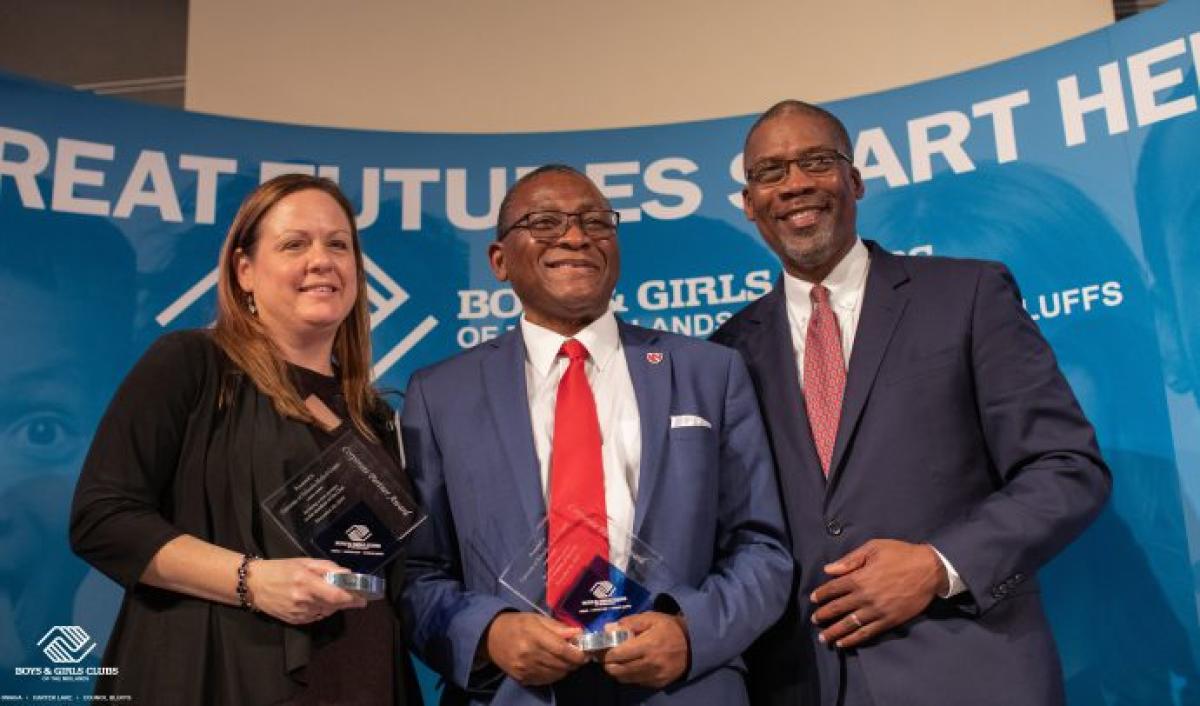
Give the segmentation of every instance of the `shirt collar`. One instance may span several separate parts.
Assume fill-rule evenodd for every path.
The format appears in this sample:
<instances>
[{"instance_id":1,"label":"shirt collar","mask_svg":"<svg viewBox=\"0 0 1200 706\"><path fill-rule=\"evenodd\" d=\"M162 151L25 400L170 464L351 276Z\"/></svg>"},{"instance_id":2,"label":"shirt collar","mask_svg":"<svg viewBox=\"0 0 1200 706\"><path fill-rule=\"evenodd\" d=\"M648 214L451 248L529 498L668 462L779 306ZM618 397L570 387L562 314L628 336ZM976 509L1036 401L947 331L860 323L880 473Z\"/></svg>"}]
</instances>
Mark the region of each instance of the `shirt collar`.
<instances>
[{"instance_id":1,"label":"shirt collar","mask_svg":"<svg viewBox=\"0 0 1200 706\"><path fill-rule=\"evenodd\" d=\"M620 347L619 329L614 313L610 310L571 337L583 344L587 349L596 370L603 370ZM562 345L568 338L558 333L528 321L526 317L522 316L520 326L525 345L527 360L542 377L548 375L554 364Z\"/></svg>"},{"instance_id":2,"label":"shirt collar","mask_svg":"<svg viewBox=\"0 0 1200 706\"><path fill-rule=\"evenodd\" d=\"M856 237L854 245L821 283L830 291L830 299L833 306L845 308L853 308L863 293L863 284L869 263L869 252L861 239ZM784 279L785 297L788 302L802 303L807 306L810 302L810 292L814 284L788 274L785 269L783 273Z\"/></svg>"}]
</instances>

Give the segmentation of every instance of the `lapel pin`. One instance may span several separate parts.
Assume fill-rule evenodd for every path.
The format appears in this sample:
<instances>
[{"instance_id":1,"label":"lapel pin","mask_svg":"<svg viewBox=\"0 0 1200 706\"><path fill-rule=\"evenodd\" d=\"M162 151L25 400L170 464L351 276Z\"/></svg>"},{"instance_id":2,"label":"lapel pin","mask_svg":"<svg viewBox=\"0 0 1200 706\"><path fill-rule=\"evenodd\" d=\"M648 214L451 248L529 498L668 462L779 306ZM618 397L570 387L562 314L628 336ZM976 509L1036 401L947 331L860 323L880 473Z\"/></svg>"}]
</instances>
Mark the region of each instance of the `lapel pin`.
<instances>
[{"instance_id":1,"label":"lapel pin","mask_svg":"<svg viewBox=\"0 0 1200 706\"><path fill-rule=\"evenodd\" d=\"M646 353L646 359L649 364L656 365L661 363L664 357L663 353L655 351Z\"/></svg>"}]
</instances>

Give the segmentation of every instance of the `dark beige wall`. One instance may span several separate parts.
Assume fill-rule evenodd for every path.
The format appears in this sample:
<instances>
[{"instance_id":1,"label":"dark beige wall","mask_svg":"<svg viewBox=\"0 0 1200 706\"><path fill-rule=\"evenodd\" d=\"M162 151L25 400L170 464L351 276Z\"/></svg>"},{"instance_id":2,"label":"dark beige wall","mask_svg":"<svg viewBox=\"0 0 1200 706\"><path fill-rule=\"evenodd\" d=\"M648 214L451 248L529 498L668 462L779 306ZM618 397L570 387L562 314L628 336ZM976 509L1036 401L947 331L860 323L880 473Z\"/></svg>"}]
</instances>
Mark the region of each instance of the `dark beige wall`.
<instances>
[{"instance_id":1,"label":"dark beige wall","mask_svg":"<svg viewBox=\"0 0 1200 706\"><path fill-rule=\"evenodd\" d=\"M184 107L184 95L188 0L0 0L0 69L47 81L74 86L99 93L174 107Z\"/></svg>"}]
</instances>

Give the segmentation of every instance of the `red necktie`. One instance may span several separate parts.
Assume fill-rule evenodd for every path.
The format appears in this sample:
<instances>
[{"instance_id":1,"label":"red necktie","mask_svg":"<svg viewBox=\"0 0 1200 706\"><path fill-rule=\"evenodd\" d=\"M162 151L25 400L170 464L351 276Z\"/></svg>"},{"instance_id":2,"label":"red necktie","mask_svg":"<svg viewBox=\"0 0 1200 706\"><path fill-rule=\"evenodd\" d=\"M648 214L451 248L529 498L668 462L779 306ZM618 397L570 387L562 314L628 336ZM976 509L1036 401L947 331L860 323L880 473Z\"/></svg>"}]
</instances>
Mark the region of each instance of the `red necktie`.
<instances>
[{"instance_id":1,"label":"red necktie","mask_svg":"<svg viewBox=\"0 0 1200 706\"><path fill-rule=\"evenodd\" d=\"M803 389L806 408L813 437L824 474L829 474L840 415L846 376L840 332L836 317L830 305L828 289L818 284L811 288L812 311L808 324L805 344Z\"/></svg>"},{"instance_id":2,"label":"red necktie","mask_svg":"<svg viewBox=\"0 0 1200 706\"><path fill-rule=\"evenodd\" d=\"M557 394L550 467L547 585L547 603L553 608L576 581L586 566L597 556L609 559L609 550L600 431L595 402L585 371L588 350L575 339L567 339L559 353L568 357L569 363L560 381Z\"/></svg>"}]
</instances>

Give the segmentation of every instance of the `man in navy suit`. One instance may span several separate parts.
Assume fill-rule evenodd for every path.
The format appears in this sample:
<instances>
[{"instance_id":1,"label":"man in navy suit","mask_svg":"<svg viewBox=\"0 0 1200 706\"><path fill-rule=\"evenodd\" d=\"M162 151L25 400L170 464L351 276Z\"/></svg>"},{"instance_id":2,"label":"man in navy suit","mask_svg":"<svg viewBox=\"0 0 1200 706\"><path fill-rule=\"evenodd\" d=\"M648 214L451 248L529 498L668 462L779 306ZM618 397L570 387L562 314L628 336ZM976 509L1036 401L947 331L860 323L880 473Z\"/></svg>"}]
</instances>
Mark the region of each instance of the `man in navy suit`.
<instances>
[{"instance_id":1,"label":"man in navy suit","mask_svg":"<svg viewBox=\"0 0 1200 706\"><path fill-rule=\"evenodd\" d=\"M413 650L445 678L444 703L537 704L736 704L748 702L741 652L782 613L791 586L791 567L770 453L750 380L740 354L710 343L624 324L608 308L619 272L618 215L589 179L569 167L551 164L520 179L503 199L489 264L499 280L510 282L525 311L518 327L500 337L412 375L403 414L403 435L409 472L429 519L410 538L404 599ZM671 584L646 587L655 592L652 609L619 620L632 637L593 660L571 644L579 629L527 608L500 578L527 554L531 537L548 534L553 565L556 531L541 529L548 514L552 523L563 493L582 504L597 502L613 563L620 568L630 553L645 546L663 558ZM587 434L576 430L581 418L590 420ZM590 410L577 419L565 408Z\"/></svg>"},{"instance_id":2,"label":"man in navy suit","mask_svg":"<svg viewBox=\"0 0 1200 706\"><path fill-rule=\"evenodd\" d=\"M845 127L831 113L800 101L782 101L762 115L746 136L744 209L785 270L774 290L730 319L712 338L741 351L751 371L768 429L795 557L796 581L789 610L748 655L756 704L1033 706L1063 703L1061 669L1039 596L1036 571L1084 529L1105 503L1112 483L1096 441L1048 346L1025 311L1011 274L997 262L894 256L856 233L856 201L865 193Z\"/></svg>"}]
</instances>

